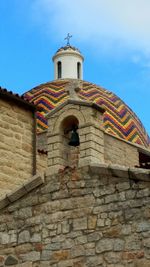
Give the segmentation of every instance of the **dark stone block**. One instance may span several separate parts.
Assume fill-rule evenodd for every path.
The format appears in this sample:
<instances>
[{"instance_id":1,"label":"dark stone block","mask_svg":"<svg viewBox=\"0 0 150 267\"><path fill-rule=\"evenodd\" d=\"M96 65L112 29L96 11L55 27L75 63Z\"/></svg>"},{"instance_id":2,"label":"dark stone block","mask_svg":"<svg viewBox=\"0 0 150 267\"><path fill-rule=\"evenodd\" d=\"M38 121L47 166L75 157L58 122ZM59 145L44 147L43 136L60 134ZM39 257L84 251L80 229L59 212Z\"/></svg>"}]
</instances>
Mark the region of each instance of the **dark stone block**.
<instances>
[{"instance_id":1,"label":"dark stone block","mask_svg":"<svg viewBox=\"0 0 150 267\"><path fill-rule=\"evenodd\" d=\"M5 265L8 266L14 265L18 264L18 260L14 257L10 255L6 258L5 263Z\"/></svg>"}]
</instances>

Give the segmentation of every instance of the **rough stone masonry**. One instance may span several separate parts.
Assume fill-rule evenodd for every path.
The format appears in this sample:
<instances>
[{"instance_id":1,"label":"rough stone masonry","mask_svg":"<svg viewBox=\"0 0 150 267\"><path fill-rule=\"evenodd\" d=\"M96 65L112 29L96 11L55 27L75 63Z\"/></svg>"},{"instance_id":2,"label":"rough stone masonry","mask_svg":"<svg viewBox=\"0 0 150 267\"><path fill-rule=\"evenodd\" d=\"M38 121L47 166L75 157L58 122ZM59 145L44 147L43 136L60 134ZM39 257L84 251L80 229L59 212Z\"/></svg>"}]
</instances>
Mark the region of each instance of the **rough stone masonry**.
<instances>
[{"instance_id":1,"label":"rough stone masonry","mask_svg":"<svg viewBox=\"0 0 150 267\"><path fill-rule=\"evenodd\" d=\"M11 190L16 188L32 176L35 171L34 165L35 161L34 157L35 151L35 145L33 144L35 139L35 121L34 117L35 107L22 99L4 90L0 89L0 197L5 194L11 192Z\"/></svg>"},{"instance_id":2,"label":"rough stone masonry","mask_svg":"<svg viewBox=\"0 0 150 267\"><path fill-rule=\"evenodd\" d=\"M56 174L45 176L44 182L36 178L29 184L25 185L25 189L21 188L4 199L0 200L0 266L35 267L112 267L150 267L150 173L149 171L112 165L100 164L102 165L84 167L77 169L66 168L61 170Z\"/></svg>"}]
</instances>

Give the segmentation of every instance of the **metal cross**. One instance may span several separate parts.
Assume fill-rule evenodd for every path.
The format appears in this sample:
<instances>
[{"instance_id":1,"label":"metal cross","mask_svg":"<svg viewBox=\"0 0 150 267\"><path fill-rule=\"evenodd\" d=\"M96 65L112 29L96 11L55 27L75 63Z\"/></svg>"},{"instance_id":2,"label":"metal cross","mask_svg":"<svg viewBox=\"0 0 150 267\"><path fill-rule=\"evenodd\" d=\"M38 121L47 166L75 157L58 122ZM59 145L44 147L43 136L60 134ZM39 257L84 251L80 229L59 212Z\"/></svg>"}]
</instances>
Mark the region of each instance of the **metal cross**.
<instances>
[{"instance_id":1,"label":"metal cross","mask_svg":"<svg viewBox=\"0 0 150 267\"><path fill-rule=\"evenodd\" d=\"M67 46L70 46L70 38L72 38L72 35L70 35L69 32L64 40L67 40Z\"/></svg>"}]
</instances>

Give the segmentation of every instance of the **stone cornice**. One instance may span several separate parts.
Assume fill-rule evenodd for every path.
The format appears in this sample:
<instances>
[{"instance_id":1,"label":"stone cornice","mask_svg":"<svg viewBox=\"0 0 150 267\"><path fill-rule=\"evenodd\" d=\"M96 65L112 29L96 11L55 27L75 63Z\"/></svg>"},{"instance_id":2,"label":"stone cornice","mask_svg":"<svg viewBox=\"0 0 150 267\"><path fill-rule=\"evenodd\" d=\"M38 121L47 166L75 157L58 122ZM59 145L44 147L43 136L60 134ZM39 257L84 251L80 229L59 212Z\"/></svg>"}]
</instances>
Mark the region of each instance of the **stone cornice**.
<instances>
[{"instance_id":1,"label":"stone cornice","mask_svg":"<svg viewBox=\"0 0 150 267\"><path fill-rule=\"evenodd\" d=\"M0 210L4 208L10 204L14 202L22 197L40 185L42 185L44 182L44 178L45 177L38 174L36 175L35 175L27 182L22 185L14 191L13 191L9 194L0 199Z\"/></svg>"},{"instance_id":2,"label":"stone cornice","mask_svg":"<svg viewBox=\"0 0 150 267\"><path fill-rule=\"evenodd\" d=\"M129 168L124 166L112 164L107 164L104 163L100 164L95 164L89 165L82 167L80 167L78 171L85 172L90 172L94 174L103 175L105 175L109 177L114 177L122 179L125 178L136 182L141 181L150 183L150 170L137 168ZM36 175L32 177L32 179L16 190L11 193L0 199L0 210L6 207L27 194L34 189L43 184L44 184L44 177L39 175ZM73 171L70 167L70 172L74 172L74 168ZM48 175L51 175L50 171Z\"/></svg>"},{"instance_id":3,"label":"stone cornice","mask_svg":"<svg viewBox=\"0 0 150 267\"><path fill-rule=\"evenodd\" d=\"M66 101L58 106L53 110L48 113L46 117L47 119L51 117L54 114L60 110L67 105L70 104L76 105L83 106L91 107L99 111L103 114L105 111L106 110L102 107L101 107L95 103L81 100L71 99L67 99Z\"/></svg>"}]
</instances>

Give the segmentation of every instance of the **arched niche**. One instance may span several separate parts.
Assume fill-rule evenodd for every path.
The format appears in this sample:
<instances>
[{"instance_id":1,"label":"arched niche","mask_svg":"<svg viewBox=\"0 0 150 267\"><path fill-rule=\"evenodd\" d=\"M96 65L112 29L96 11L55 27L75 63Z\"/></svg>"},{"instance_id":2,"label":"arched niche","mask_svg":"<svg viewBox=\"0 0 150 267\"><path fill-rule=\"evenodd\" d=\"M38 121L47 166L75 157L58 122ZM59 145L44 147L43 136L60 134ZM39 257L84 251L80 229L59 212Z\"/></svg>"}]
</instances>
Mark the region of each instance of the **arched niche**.
<instances>
[{"instance_id":1,"label":"arched niche","mask_svg":"<svg viewBox=\"0 0 150 267\"><path fill-rule=\"evenodd\" d=\"M70 115L65 118L64 119L61 124L60 126L60 130L64 132L65 133L67 133L69 131L75 126L78 128L79 126L79 122L77 118L75 117L77 116L71 115Z\"/></svg>"},{"instance_id":2,"label":"arched niche","mask_svg":"<svg viewBox=\"0 0 150 267\"><path fill-rule=\"evenodd\" d=\"M69 119L66 118L70 118L70 122L71 124L72 120L71 118L74 117L78 120L79 124L78 126L80 126L84 124L85 124L86 120L84 115L83 112L78 110L79 109L73 108L71 108L67 110L62 113L55 121L53 128L53 132L56 133L60 133L61 125L63 125L63 121L69 121Z\"/></svg>"},{"instance_id":3,"label":"arched niche","mask_svg":"<svg viewBox=\"0 0 150 267\"><path fill-rule=\"evenodd\" d=\"M72 166L70 165L76 166L76 162L78 161L79 148L77 147L73 147L69 145L70 139L71 139L72 129L75 127L77 130L79 127L79 120L74 115L70 115L63 119L63 120L60 125L60 130L62 145L62 157L64 161L64 165L67 166Z\"/></svg>"}]
</instances>

